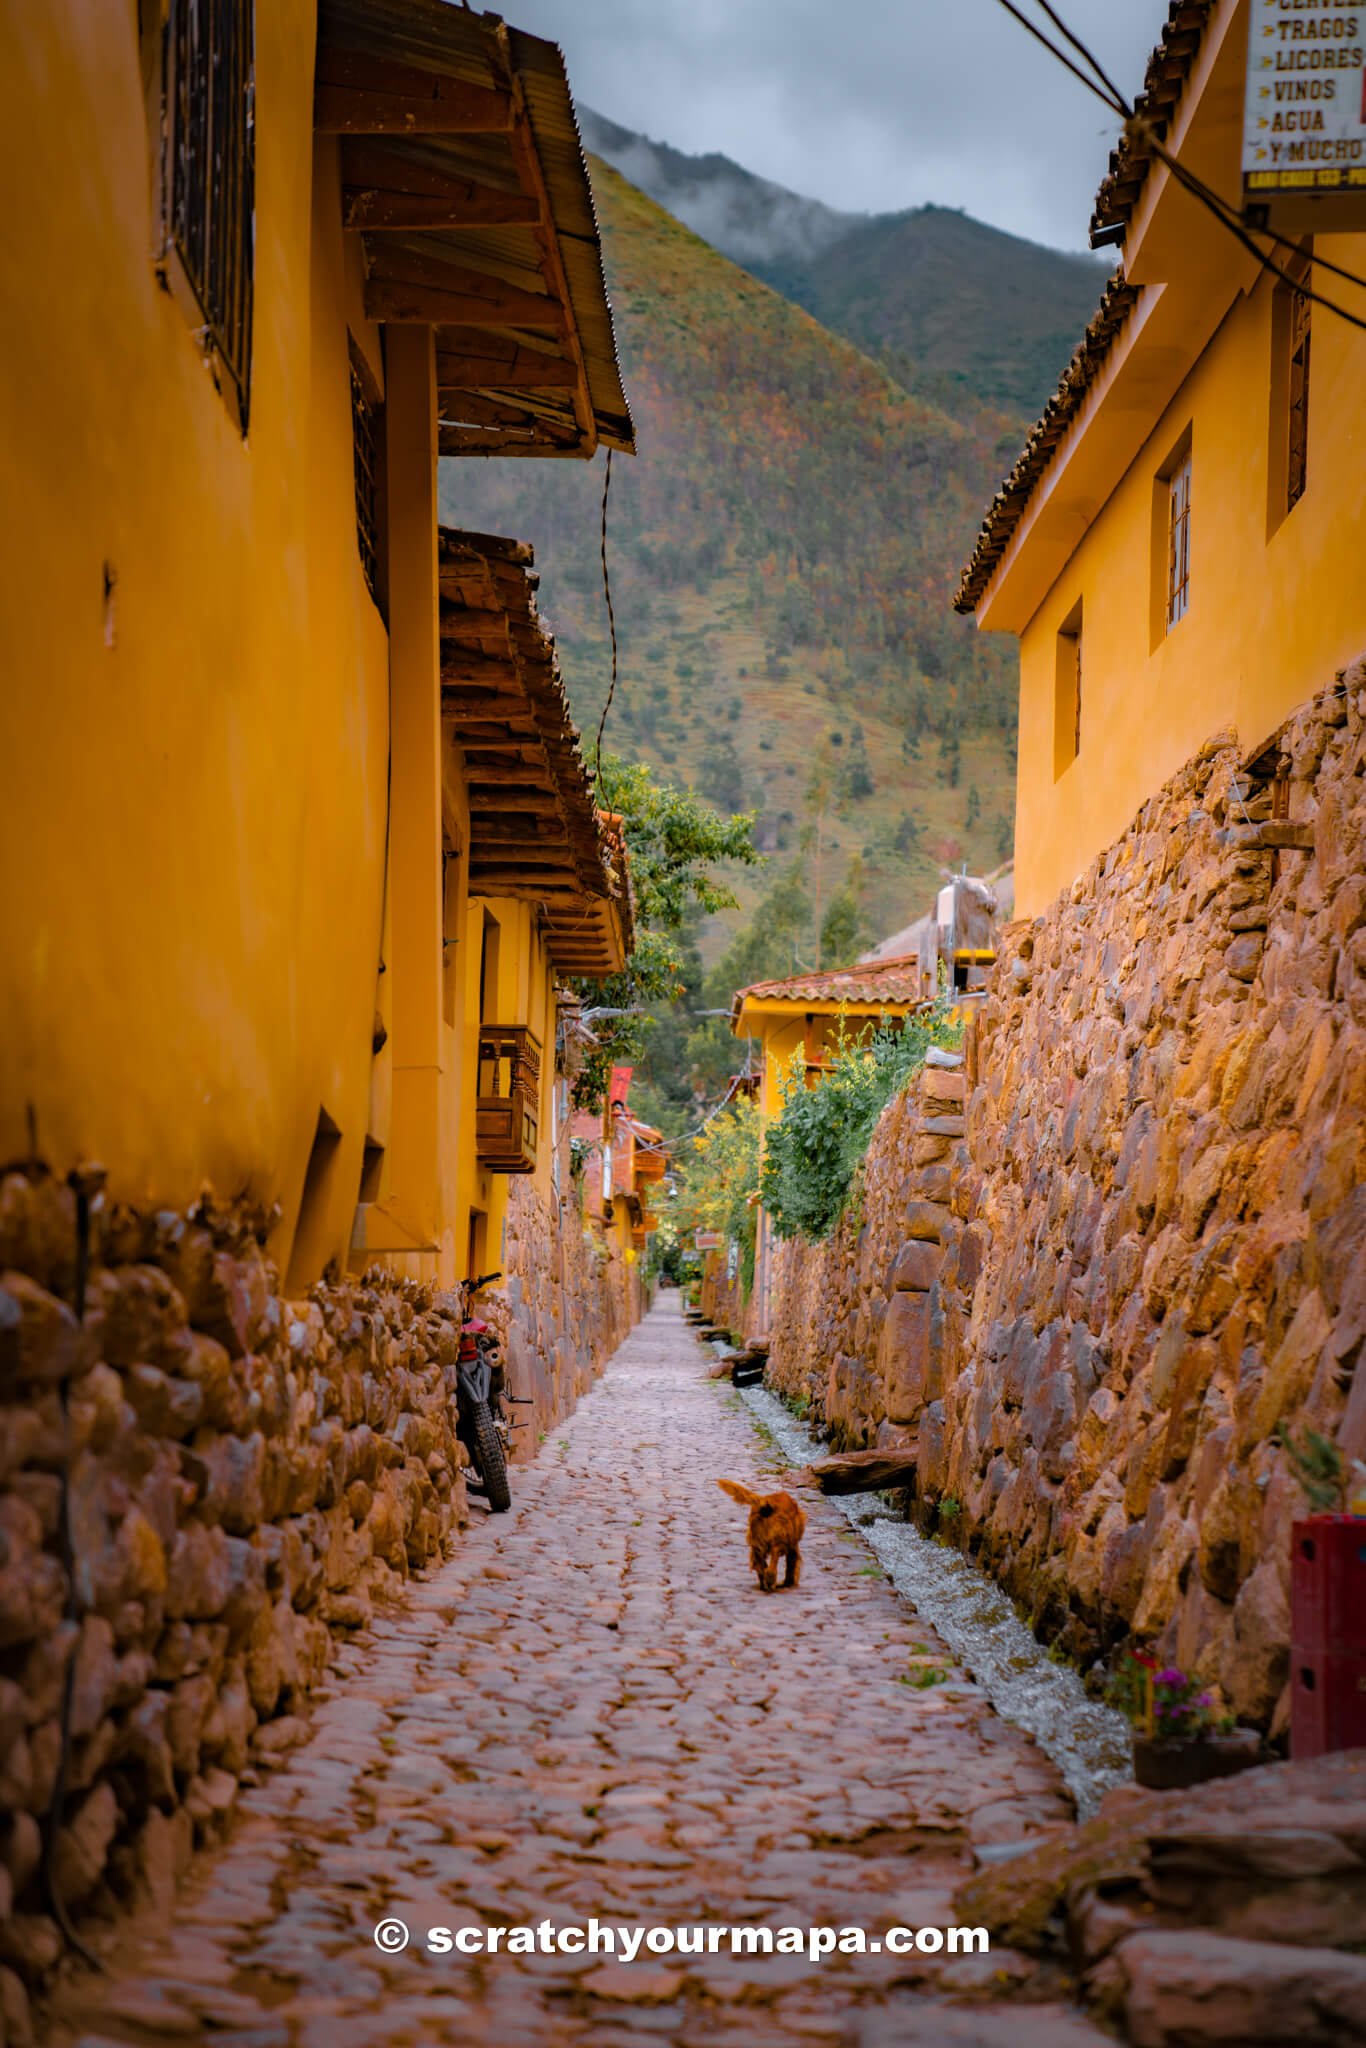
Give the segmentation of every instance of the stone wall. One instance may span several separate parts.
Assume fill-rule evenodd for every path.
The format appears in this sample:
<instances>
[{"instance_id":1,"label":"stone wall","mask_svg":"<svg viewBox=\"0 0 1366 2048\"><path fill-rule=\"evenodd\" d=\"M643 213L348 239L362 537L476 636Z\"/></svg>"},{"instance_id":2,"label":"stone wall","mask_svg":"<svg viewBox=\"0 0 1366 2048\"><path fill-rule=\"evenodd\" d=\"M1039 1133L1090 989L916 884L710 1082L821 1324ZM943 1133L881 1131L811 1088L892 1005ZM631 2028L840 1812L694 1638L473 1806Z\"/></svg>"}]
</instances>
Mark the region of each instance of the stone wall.
<instances>
[{"instance_id":1,"label":"stone wall","mask_svg":"<svg viewBox=\"0 0 1366 2048\"><path fill-rule=\"evenodd\" d=\"M570 1411L644 1311L640 1263L628 1267L617 1239L594 1228L582 1215L578 1184L570 1180L563 1196L542 1196L528 1176L512 1183L505 1241L508 1385L516 1396L532 1398L534 1407L513 1409L516 1419L529 1425L513 1438L518 1458L534 1456L538 1435Z\"/></svg>"},{"instance_id":2,"label":"stone wall","mask_svg":"<svg viewBox=\"0 0 1366 2048\"><path fill-rule=\"evenodd\" d=\"M143 1216L92 1204L84 1319L74 1313L79 1225L72 1189L44 1173L9 1172L0 1183L0 2017L22 2039L26 1992L56 1962L63 1945L42 1872L42 1837L63 1755L63 1693L71 1672L63 1815L53 1870L59 1895L76 1916L148 1890L163 1898L193 1850L232 1808L243 1773L264 1768L305 1733L296 1711L327 1665L333 1631L355 1629L416 1570L441 1558L469 1520L463 1449L455 1436L458 1299L380 1272L315 1287L306 1300L284 1300L251 1218L211 1209ZM576 1200L565 1203L564 1226L519 1194L510 1306L513 1391L535 1393L528 1442L570 1409L629 1325L629 1280L586 1245Z\"/></svg>"},{"instance_id":3,"label":"stone wall","mask_svg":"<svg viewBox=\"0 0 1366 2048\"><path fill-rule=\"evenodd\" d=\"M742 1278L738 1268L733 1277L728 1277L728 1260L726 1252L707 1253L698 1294L699 1305L714 1326L729 1333L737 1341L741 1340L752 1320L750 1300L746 1296Z\"/></svg>"},{"instance_id":4,"label":"stone wall","mask_svg":"<svg viewBox=\"0 0 1366 2048\"><path fill-rule=\"evenodd\" d=\"M967 1041L965 1127L937 1097L955 1077L931 1078L884 1114L869 1158L860 1212L826 1248L786 1247L779 1261L772 1374L787 1391L805 1393L842 1442L917 1441L917 1508L979 1554L1044 1628L1086 1659L1130 1632L1220 1688L1240 1718L1282 1730L1287 1714L1289 1527L1303 1500L1274 1433L1313 1427L1353 1457L1366 1457L1366 1376L1355 1373L1366 1317L1366 676L1360 666L1304 708L1249 765L1228 735L1214 740L1141 810L1129 831L1044 915L1007 929L990 996Z\"/></svg>"}]
</instances>

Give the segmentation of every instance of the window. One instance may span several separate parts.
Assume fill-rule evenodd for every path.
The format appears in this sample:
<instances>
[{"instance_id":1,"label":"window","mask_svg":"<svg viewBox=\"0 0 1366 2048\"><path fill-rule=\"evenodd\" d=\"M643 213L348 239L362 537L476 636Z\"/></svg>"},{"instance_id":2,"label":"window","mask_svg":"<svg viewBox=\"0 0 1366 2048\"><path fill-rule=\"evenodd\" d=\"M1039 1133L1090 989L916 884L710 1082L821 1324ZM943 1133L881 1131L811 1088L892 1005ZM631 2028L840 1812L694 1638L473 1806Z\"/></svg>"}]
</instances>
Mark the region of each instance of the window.
<instances>
[{"instance_id":1,"label":"window","mask_svg":"<svg viewBox=\"0 0 1366 2048\"><path fill-rule=\"evenodd\" d=\"M359 557L368 590L382 616L386 613L384 541L384 458L383 409L374 375L353 340L350 352L350 373L356 517Z\"/></svg>"},{"instance_id":2,"label":"window","mask_svg":"<svg viewBox=\"0 0 1366 2048\"><path fill-rule=\"evenodd\" d=\"M1054 777L1058 780L1080 751L1082 708L1082 602L1078 600L1058 631L1055 656L1054 733Z\"/></svg>"},{"instance_id":3,"label":"window","mask_svg":"<svg viewBox=\"0 0 1366 2048\"><path fill-rule=\"evenodd\" d=\"M1186 614L1189 602L1191 493L1192 465L1188 446L1168 478L1167 567L1166 631L1170 631Z\"/></svg>"},{"instance_id":4,"label":"window","mask_svg":"<svg viewBox=\"0 0 1366 2048\"><path fill-rule=\"evenodd\" d=\"M254 223L254 8L251 0L169 0L164 49L164 227L203 318L205 346L232 386L242 431L246 432L250 381Z\"/></svg>"},{"instance_id":5,"label":"window","mask_svg":"<svg viewBox=\"0 0 1366 2048\"><path fill-rule=\"evenodd\" d=\"M1309 295L1313 242L1307 241L1284 262L1285 279L1277 284L1272 298L1269 456L1268 465L1268 539L1305 493L1307 477L1312 302Z\"/></svg>"},{"instance_id":6,"label":"window","mask_svg":"<svg viewBox=\"0 0 1366 2048\"><path fill-rule=\"evenodd\" d=\"M1310 358L1310 322L1311 302L1303 288L1290 292L1286 510L1292 509L1304 492L1306 483Z\"/></svg>"},{"instance_id":7,"label":"window","mask_svg":"<svg viewBox=\"0 0 1366 2048\"><path fill-rule=\"evenodd\" d=\"M461 958L459 937L464 908L464 897L460 847L449 828L445 829L442 859L443 934L443 1017L448 1027L456 1024L460 990Z\"/></svg>"}]
</instances>

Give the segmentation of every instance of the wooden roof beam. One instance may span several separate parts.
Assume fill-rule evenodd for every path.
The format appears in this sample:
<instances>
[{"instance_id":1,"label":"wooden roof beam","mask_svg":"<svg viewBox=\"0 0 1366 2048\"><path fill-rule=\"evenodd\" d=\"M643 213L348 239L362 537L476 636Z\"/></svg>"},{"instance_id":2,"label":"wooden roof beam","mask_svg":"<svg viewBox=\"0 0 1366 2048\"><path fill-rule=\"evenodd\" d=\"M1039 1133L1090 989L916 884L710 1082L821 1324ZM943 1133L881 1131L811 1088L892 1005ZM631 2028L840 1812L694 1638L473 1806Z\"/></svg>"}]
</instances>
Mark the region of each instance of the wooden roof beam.
<instances>
[{"instance_id":1,"label":"wooden roof beam","mask_svg":"<svg viewBox=\"0 0 1366 2048\"><path fill-rule=\"evenodd\" d=\"M573 406L585 454L591 457L598 444L597 419L590 396L587 371L558 237L549 223L552 217L543 166L531 128L519 79L512 78L515 117L511 133L511 150L520 185L537 199L541 219L533 231L539 254L542 275L564 310L564 339L577 374L573 388Z\"/></svg>"},{"instance_id":2,"label":"wooden roof beam","mask_svg":"<svg viewBox=\"0 0 1366 2048\"><path fill-rule=\"evenodd\" d=\"M534 721L534 711L524 697L509 694L487 693L460 693L452 686L444 686L442 701L442 717L464 724L484 722L494 724L504 721Z\"/></svg>"},{"instance_id":3,"label":"wooden roof beam","mask_svg":"<svg viewBox=\"0 0 1366 2048\"><path fill-rule=\"evenodd\" d=\"M464 651L442 635L443 649L449 648L450 652L443 652L441 667L442 691L449 687L459 691L472 686L484 685L502 691L516 691L519 683L519 674L516 664L510 659L477 652Z\"/></svg>"},{"instance_id":4,"label":"wooden roof beam","mask_svg":"<svg viewBox=\"0 0 1366 2048\"><path fill-rule=\"evenodd\" d=\"M578 380L576 364L562 357L519 346L510 339L502 350L488 343L457 349L443 347L443 336L438 332L436 368L438 392L542 390L573 390Z\"/></svg>"},{"instance_id":5,"label":"wooden roof beam","mask_svg":"<svg viewBox=\"0 0 1366 2048\"><path fill-rule=\"evenodd\" d=\"M364 289L366 315L377 321L433 325L454 324L478 331L516 326L559 334L565 321L562 309L556 299L523 289L487 272L413 257L401 249L385 250L371 262Z\"/></svg>"},{"instance_id":6,"label":"wooden roof beam","mask_svg":"<svg viewBox=\"0 0 1366 2048\"><path fill-rule=\"evenodd\" d=\"M509 133L516 113L511 95L506 91L457 79L450 75L379 58L366 51L322 43L318 51L314 101L314 130L325 134L398 136Z\"/></svg>"},{"instance_id":7,"label":"wooden roof beam","mask_svg":"<svg viewBox=\"0 0 1366 2048\"><path fill-rule=\"evenodd\" d=\"M470 228L536 224L540 218L537 203L521 194L509 194L465 180L454 181L450 196L431 195L369 185L343 186L343 227L351 233L419 232L449 228Z\"/></svg>"}]
</instances>

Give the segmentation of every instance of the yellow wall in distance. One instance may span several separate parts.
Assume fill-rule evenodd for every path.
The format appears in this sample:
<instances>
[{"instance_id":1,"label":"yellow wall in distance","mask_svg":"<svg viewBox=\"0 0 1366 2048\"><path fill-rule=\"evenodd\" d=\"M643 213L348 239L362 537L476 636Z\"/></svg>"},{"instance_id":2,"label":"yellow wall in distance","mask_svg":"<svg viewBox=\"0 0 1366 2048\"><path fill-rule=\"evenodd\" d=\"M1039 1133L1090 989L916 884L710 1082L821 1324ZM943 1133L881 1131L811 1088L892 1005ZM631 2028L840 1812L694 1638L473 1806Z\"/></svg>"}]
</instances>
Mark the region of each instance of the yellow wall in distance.
<instances>
[{"instance_id":1,"label":"yellow wall in distance","mask_svg":"<svg viewBox=\"0 0 1366 2048\"><path fill-rule=\"evenodd\" d=\"M57 1167L95 1156L123 1200L183 1203L206 1181L296 1209L320 1109L341 1131L324 1236L344 1251L370 1108L371 1048L381 936L388 702L386 634L359 569L354 512L347 326L379 370L378 337L362 317L357 250L341 232L337 145L314 140L311 114L315 24L312 4L258 7L255 328L250 434L245 442L211 382L185 314L154 276L153 174L133 0L48 0L0 18L1 148L10 195L0 311L0 439L5 451L2 754L7 770L0 992L7 1041L0 1093L0 1158L27 1157L30 1105L41 1153Z\"/></svg>"},{"instance_id":2,"label":"yellow wall in distance","mask_svg":"<svg viewBox=\"0 0 1366 2048\"><path fill-rule=\"evenodd\" d=\"M1217 730L1233 727L1248 748L1263 740L1287 714L1366 646L1366 336L1320 307L1313 310L1307 489L1295 508L1273 525L1267 503L1281 422L1272 420L1273 282L1264 276L1231 310L1130 468L1103 506L1022 636L1016 847L1017 915L1035 915L1125 829L1144 800ZM1190 608L1172 631L1154 630L1153 578L1165 572L1164 528L1154 535L1154 480L1188 427L1193 455ZM1058 635L1081 602L1081 751L1068 763L1057 741ZM1316 254L1360 273L1366 236L1319 237ZM1366 314L1366 294L1332 279L1333 294Z\"/></svg>"}]
</instances>

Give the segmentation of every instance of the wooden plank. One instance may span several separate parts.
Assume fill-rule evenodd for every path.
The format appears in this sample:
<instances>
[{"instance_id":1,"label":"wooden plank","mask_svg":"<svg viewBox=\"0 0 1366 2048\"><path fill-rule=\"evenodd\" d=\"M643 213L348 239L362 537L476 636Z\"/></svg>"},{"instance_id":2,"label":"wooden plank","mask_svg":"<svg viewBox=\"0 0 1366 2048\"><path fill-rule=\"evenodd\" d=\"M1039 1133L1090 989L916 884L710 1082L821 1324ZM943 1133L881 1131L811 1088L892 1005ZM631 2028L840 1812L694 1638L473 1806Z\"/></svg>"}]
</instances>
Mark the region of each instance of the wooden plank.
<instances>
[{"instance_id":1,"label":"wooden plank","mask_svg":"<svg viewBox=\"0 0 1366 2048\"><path fill-rule=\"evenodd\" d=\"M442 652L441 677L443 689L448 686L458 690L473 685L487 685L494 688L516 691L519 681L519 674L515 662L486 654L464 651L443 639L443 650L449 647L450 652Z\"/></svg>"},{"instance_id":2,"label":"wooden plank","mask_svg":"<svg viewBox=\"0 0 1366 2048\"><path fill-rule=\"evenodd\" d=\"M469 878L469 892L478 895L507 895L541 900L551 896L575 898L585 893L577 877L570 869L531 876L521 867L497 868L471 866Z\"/></svg>"},{"instance_id":3,"label":"wooden plank","mask_svg":"<svg viewBox=\"0 0 1366 2048\"><path fill-rule=\"evenodd\" d=\"M520 80L513 78L514 122L511 134L512 153L520 184L538 199L541 218L533 232L540 252L542 276L557 296L564 310L564 337L576 371L572 401L583 442L583 452L591 458L598 443L597 420L592 401L578 326L564 265L543 166L527 114Z\"/></svg>"},{"instance_id":4,"label":"wooden plank","mask_svg":"<svg viewBox=\"0 0 1366 2048\"><path fill-rule=\"evenodd\" d=\"M319 46L314 95L314 127L318 133L352 135L490 134L510 132L515 118L514 102L507 92L437 72L376 57L369 52L325 43Z\"/></svg>"},{"instance_id":5,"label":"wooden plank","mask_svg":"<svg viewBox=\"0 0 1366 2048\"><path fill-rule=\"evenodd\" d=\"M420 232L451 228L536 224L539 218L538 204L524 195L502 192L466 179L453 179L448 194L412 192L378 185L343 185L343 228L350 232Z\"/></svg>"},{"instance_id":6,"label":"wooden plank","mask_svg":"<svg viewBox=\"0 0 1366 2048\"><path fill-rule=\"evenodd\" d=\"M439 333L436 363L438 393L472 390L571 390L578 380L575 365L563 358L510 344L501 350L488 345L462 353L442 348Z\"/></svg>"},{"instance_id":7,"label":"wooden plank","mask_svg":"<svg viewBox=\"0 0 1366 2048\"><path fill-rule=\"evenodd\" d=\"M470 786L468 800L471 813L493 812L504 815L527 814L559 817L560 801L541 787L514 789L491 786L484 788L477 785Z\"/></svg>"},{"instance_id":8,"label":"wooden plank","mask_svg":"<svg viewBox=\"0 0 1366 2048\"><path fill-rule=\"evenodd\" d=\"M556 332L561 324L560 313L553 301L508 287L486 294L441 288L418 282L368 277L363 290L366 315L376 322L431 325L453 323L472 328L501 330L513 325L529 329Z\"/></svg>"},{"instance_id":9,"label":"wooden plank","mask_svg":"<svg viewBox=\"0 0 1366 2048\"><path fill-rule=\"evenodd\" d=\"M554 425L554 421L548 421L528 403L513 403L489 398L477 392L462 394L459 401L460 421L447 421L454 425L469 423L498 426L539 426Z\"/></svg>"},{"instance_id":10,"label":"wooden plank","mask_svg":"<svg viewBox=\"0 0 1366 2048\"><path fill-rule=\"evenodd\" d=\"M515 694L483 693L464 693L453 687L443 685L442 700L442 717L463 724L486 722L492 724L502 721L534 721L534 712L524 697Z\"/></svg>"},{"instance_id":11,"label":"wooden plank","mask_svg":"<svg viewBox=\"0 0 1366 2048\"><path fill-rule=\"evenodd\" d=\"M569 849L565 846L556 849L553 844L530 844L517 853L517 863L529 876L545 872L568 872L577 879L577 871ZM508 850L505 843L500 842L486 847L476 838L471 847L471 869L486 866L509 868L512 864L505 856Z\"/></svg>"},{"instance_id":12,"label":"wooden plank","mask_svg":"<svg viewBox=\"0 0 1366 2048\"><path fill-rule=\"evenodd\" d=\"M479 652L500 654L510 660L512 652L506 613L472 610L442 600L439 616L440 634L442 646L458 646Z\"/></svg>"},{"instance_id":13,"label":"wooden plank","mask_svg":"<svg viewBox=\"0 0 1366 2048\"><path fill-rule=\"evenodd\" d=\"M916 1475L918 1452L913 1447L902 1450L884 1451L872 1450L853 1452L813 1461L809 1469L825 1494L842 1494L886 1490L910 1485Z\"/></svg>"}]
</instances>

